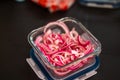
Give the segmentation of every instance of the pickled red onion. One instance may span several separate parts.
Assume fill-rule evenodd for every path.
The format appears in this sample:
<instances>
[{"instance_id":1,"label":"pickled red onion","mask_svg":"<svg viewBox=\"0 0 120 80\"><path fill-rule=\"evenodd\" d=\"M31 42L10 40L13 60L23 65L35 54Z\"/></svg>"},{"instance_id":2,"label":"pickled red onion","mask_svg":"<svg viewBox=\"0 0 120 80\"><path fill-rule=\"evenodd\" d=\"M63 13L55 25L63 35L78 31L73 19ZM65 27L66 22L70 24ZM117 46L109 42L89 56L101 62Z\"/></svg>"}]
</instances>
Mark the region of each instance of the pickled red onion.
<instances>
[{"instance_id":1,"label":"pickled red onion","mask_svg":"<svg viewBox=\"0 0 120 80\"><path fill-rule=\"evenodd\" d=\"M63 76L71 72L71 70L62 71L56 70L54 70L55 73L60 76Z\"/></svg>"},{"instance_id":2,"label":"pickled red onion","mask_svg":"<svg viewBox=\"0 0 120 80\"><path fill-rule=\"evenodd\" d=\"M61 29L62 27L64 31L65 29L65 33L69 33L69 29L68 28L63 22L57 21L55 22L51 22L46 25L44 31L45 34L47 30L47 29L52 26L55 25L57 25L61 27Z\"/></svg>"},{"instance_id":3,"label":"pickled red onion","mask_svg":"<svg viewBox=\"0 0 120 80\"><path fill-rule=\"evenodd\" d=\"M44 35L42 36L38 36L35 41L36 46L40 49L47 58L50 63L55 66L63 66L74 61L75 60L93 52L94 48L93 44L88 40L84 40L77 32L74 27L70 32L68 28L68 27L65 23L58 21L56 22L52 22L47 24L44 29ZM58 69L59 70L54 70L54 71L57 75L61 75L61 76L66 74L72 71L82 67L87 63L84 63L90 61L87 59L82 61L75 63L77 64L73 64L63 69L62 71ZM51 27L53 26L56 25L62 28L66 32L64 33L55 33L57 32L52 31Z\"/></svg>"}]
</instances>

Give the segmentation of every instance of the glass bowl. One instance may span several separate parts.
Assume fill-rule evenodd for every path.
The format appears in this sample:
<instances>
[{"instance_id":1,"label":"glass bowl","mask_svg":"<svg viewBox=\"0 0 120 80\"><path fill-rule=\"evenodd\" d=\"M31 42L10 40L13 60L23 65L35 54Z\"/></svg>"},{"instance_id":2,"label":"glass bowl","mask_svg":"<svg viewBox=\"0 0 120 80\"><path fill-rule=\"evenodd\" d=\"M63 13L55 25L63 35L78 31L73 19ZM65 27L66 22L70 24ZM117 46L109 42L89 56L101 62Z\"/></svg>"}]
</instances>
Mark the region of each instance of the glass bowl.
<instances>
[{"instance_id":1,"label":"glass bowl","mask_svg":"<svg viewBox=\"0 0 120 80\"><path fill-rule=\"evenodd\" d=\"M99 41L82 25L79 21L71 17L67 17L57 20L56 22L60 22L63 26L63 24L67 26L68 29L67 32L65 28L61 28L60 25L58 25L55 23L57 25L53 25L52 22L49 28L48 26L46 30L46 27L47 25L44 26L34 30L30 32L28 36L28 40L30 44L34 50L35 54L37 58L44 67L51 77L56 80L59 79L64 79L77 73L90 67L94 64L95 64L95 56L99 56L99 55L101 51L101 45ZM56 58L53 58L53 54L49 56L51 58L55 60L53 61L57 61L55 64L50 62L50 59L49 61L48 56L47 57L42 49L45 50L43 46L40 46L43 48L41 49L35 42L38 37L41 36L43 37L45 35L45 30L49 32L49 30L53 31L55 34L59 34L61 35L71 32L75 34L72 34L72 36L72 37L76 37L76 35L78 35L80 36L76 38L75 41L77 40L81 42L81 44L79 46L81 45L85 47L85 51L81 53L85 55L78 55L80 56L75 59L76 58L72 58L73 54L71 55L69 55L69 62L62 62L65 64L60 65L56 65L58 61L59 64L59 61L61 60L56 60ZM70 38L65 37L64 41L65 43L69 43L71 41L72 44L74 41L69 40ZM71 51L71 53L73 53L76 51L70 49L72 48L73 48L74 44L71 48L71 46L67 46L65 49L66 51L66 48L69 52L69 48ZM64 59L68 59L65 56L66 53L61 53L57 52L59 53L54 53L61 56L62 55L64 55ZM58 46L59 47L58 50L59 50L65 46L60 47ZM78 47L74 47L75 50L78 50ZM84 53L88 51L89 49L89 53L86 54ZM83 50L81 46L80 48L81 52ZM42 43L45 41L42 39L41 43ZM45 39L48 39L46 36ZM71 35L69 33L68 36ZM78 39L82 39L81 41ZM48 35L50 35L50 34L46 34Z\"/></svg>"}]
</instances>

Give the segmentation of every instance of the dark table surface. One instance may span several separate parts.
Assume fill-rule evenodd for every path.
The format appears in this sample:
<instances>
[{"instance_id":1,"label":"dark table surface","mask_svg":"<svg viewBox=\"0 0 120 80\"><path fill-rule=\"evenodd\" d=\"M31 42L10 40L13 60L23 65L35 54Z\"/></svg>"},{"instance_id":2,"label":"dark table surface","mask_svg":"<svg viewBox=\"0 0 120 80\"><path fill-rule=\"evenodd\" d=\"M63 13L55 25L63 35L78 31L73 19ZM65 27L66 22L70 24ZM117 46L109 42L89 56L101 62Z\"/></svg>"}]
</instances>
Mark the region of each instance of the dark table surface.
<instances>
[{"instance_id":1,"label":"dark table surface","mask_svg":"<svg viewBox=\"0 0 120 80\"><path fill-rule=\"evenodd\" d=\"M90 8L83 6L80 5L76 2L68 11L62 12L61 11L53 13L49 13L49 11L35 4L30 1L26 1L22 3L18 3L14 1L1 1L0 4L0 80L39 80L39 79L32 70L27 63L25 59L29 57L29 52L31 48L27 40L27 36L32 30L44 25L49 22L52 21L59 19L66 16L71 17L77 18L86 28L90 30L91 33L101 42L102 46L102 51L100 55L101 64L96 75L88 79L89 80L115 80L119 79L120 67L120 9L108 9Z\"/></svg>"}]
</instances>

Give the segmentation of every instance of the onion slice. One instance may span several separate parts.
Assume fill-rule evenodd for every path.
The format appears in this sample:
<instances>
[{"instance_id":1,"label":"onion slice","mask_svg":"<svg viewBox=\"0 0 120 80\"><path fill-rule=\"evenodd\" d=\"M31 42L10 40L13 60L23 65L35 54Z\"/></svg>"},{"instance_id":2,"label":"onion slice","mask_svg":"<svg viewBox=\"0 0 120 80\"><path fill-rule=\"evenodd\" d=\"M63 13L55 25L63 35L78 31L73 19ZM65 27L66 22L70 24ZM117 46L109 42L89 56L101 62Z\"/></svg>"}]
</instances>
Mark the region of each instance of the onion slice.
<instances>
[{"instance_id":1,"label":"onion slice","mask_svg":"<svg viewBox=\"0 0 120 80\"><path fill-rule=\"evenodd\" d=\"M62 28L63 28L63 30L67 33L69 33L69 30L65 23L64 23L60 21L55 21L57 22L51 22L46 25L44 29L44 33L46 33L47 29L55 25L57 25Z\"/></svg>"}]
</instances>

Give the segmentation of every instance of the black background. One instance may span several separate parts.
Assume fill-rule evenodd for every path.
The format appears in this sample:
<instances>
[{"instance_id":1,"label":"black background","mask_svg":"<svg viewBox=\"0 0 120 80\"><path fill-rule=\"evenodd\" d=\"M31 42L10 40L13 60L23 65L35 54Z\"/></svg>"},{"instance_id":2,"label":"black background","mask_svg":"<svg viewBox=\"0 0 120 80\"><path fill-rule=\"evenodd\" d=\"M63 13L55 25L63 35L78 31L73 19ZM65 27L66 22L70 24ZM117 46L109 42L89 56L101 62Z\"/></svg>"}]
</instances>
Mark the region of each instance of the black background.
<instances>
[{"instance_id":1,"label":"black background","mask_svg":"<svg viewBox=\"0 0 120 80\"><path fill-rule=\"evenodd\" d=\"M63 17L73 17L77 19L88 29L89 29L92 34L101 42L102 46L102 51L100 55L101 64L98 70L98 74L88 79L89 80L115 80L119 79L120 67L120 9L110 9L90 8L81 5L77 2L67 11L63 12L59 11L54 13L49 13L49 11L35 4L30 1L26 1L21 3L18 3L14 1L1 1L0 4L0 80L39 80L39 79L32 70L27 63L25 59L29 57L29 51L31 48L27 40L27 36L32 30L44 25L51 21L57 20Z\"/></svg>"}]
</instances>

